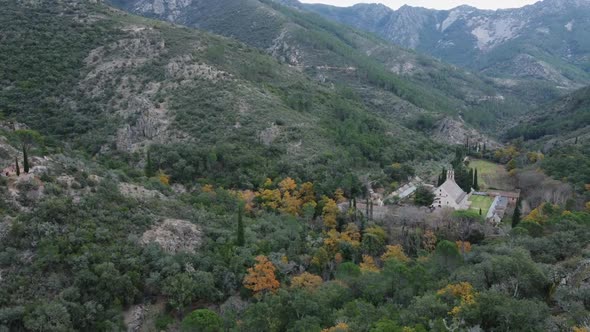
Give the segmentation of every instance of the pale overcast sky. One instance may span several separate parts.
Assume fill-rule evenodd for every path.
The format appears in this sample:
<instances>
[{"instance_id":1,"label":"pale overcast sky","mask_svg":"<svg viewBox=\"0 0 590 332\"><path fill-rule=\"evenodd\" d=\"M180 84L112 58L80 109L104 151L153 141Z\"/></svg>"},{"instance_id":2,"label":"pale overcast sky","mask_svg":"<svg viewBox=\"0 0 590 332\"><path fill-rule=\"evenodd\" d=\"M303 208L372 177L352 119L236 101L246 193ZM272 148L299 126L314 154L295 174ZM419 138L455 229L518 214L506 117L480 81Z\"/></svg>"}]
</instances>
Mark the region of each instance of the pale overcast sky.
<instances>
[{"instance_id":1,"label":"pale overcast sky","mask_svg":"<svg viewBox=\"0 0 590 332\"><path fill-rule=\"evenodd\" d=\"M301 2L308 3L321 3L339 6L351 6L357 3L382 3L394 9L397 9L405 4L412 6L440 9L449 9L466 4L482 9L516 8L537 2L538 0L300 0Z\"/></svg>"}]
</instances>

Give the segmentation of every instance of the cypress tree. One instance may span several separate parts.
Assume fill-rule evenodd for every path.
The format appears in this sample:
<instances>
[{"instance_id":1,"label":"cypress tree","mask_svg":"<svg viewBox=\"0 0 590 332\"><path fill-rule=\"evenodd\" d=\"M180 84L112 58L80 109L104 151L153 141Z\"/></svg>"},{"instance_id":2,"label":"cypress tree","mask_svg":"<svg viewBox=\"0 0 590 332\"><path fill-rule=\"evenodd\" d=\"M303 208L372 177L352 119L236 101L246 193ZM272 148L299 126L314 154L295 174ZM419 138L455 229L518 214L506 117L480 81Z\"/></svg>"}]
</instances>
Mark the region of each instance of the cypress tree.
<instances>
[{"instance_id":1,"label":"cypress tree","mask_svg":"<svg viewBox=\"0 0 590 332\"><path fill-rule=\"evenodd\" d=\"M154 176L155 176L155 169L154 169L152 161L150 151L149 153L149 149L147 152L145 170L145 175L150 178Z\"/></svg>"},{"instance_id":2,"label":"cypress tree","mask_svg":"<svg viewBox=\"0 0 590 332\"><path fill-rule=\"evenodd\" d=\"M474 176L474 180L473 187L475 190L479 190L478 177L478 171L476 167L475 169Z\"/></svg>"},{"instance_id":3,"label":"cypress tree","mask_svg":"<svg viewBox=\"0 0 590 332\"><path fill-rule=\"evenodd\" d=\"M471 184L470 187L471 185L472 189L475 183L474 176L474 169L472 168L470 168L469 172L469 176Z\"/></svg>"},{"instance_id":4,"label":"cypress tree","mask_svg":"<svg viewBox=\"0 0 590 332\"><path fill-rule=\"evenodd\" d=\"M517 227L521 220L521 200L520 197L517 201L513 216L512 217L512 226L513 228Z\"/></svg>"},{"instance_id":5,"label":"cypress tree","mask_svg":"<svg viewBox=\"0 0 590 332\"><path fill-rule=\"evenodd\" d=\"M441 174L438 179L438 186L441 186L447 179L447 171L443 166Z\"/></svg>"},{"instance_id":6,"label":"cypress tree","mask_svg":"<svg viewBox=\"0 0 590 332\"><path fill-rule=\"evenodd\" d=\"M16 171L16 175L19 176L20 176L20 168L18 160L18 158L15 158Z\"/></svg>"},{"instance_id":7,"label":"cypress tree","mask_svg":"<svg viewBox=\"0 0 590 332\"><path fill-rule=\"evenodd\" d=\"M237 245L241 247L245 245L244 227L243 220L243 204L241 201L238 205L238 219L237 240Z\"/></svg>"},{"instance_id":8,"label":"cypress tree","mask_svg":"<svg viewBox=\"0 0 590 332\"><path fill-rule=\"evenodd\" d=\"M369 198L367 195L366 201L365 214L366 218L370 217L369 216Z\"/></svg>"},{"instance_id":9,"label":"cypress tree","mask_svg":"<svg viewBox=\"0 0 590 332\"><path fill-rule=\"evenodd\" d=\"M29 164L27 152L26 146L24 143L22 148L23 150L23 168L25 173L29 173L30 166Z\"/></svg>"},{"instance_id":10,"label":"cypress tree","mask_svg":"<svg viewBox=\"0 0 590 332\"><path fill-rule=\"evenodd\" d=\"M482 214L482 210L480 207L479 212L480 217Z\"/></svg>"}]
</instances>

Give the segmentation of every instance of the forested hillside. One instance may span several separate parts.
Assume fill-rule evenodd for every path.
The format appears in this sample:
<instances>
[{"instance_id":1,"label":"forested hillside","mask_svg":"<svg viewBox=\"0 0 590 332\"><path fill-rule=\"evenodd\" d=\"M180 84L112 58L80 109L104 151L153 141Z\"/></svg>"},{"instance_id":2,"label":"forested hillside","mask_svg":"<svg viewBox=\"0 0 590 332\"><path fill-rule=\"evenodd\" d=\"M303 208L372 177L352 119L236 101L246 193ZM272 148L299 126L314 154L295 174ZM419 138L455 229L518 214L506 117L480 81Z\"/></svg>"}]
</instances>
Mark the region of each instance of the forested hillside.
<instances>
[{"instance_id":1,"label":"forested hillside","mask_svg":"<svg viewBox=\"0 0 590 332\"><path fill-rule=\"evenodd\" d=\"M199 179L227 185L256 186L268 176L288 175L309 179L323 178L326 182L342 180L353 170L379 167L392 162L436 158L444 151L423 136L405 128L398 122L383 120L372 114L350 87L317 83L295 69L279 63L275 59L236 41L127 15L102 5L82 4L73 1L63 5L7 3L2 13L3 41L1 47L2 75L6 88L0 92L0 107L5 117L23 122L46 135L53 145L65 140L92 155L104 156L113 167L129 164L128 174L137 175L135 167L143 165L149 149L154 168L165 170L176 181L186 183ZM414 153L417 146L421 146L422 155ZM50 31L55 37L45 38Z\"/></svg>"},{"instance_id":2,"label":"forested hillside","mask_svg":"<svg viewBox=\"0 0 590 332\"><path fill-rule=\"evenodd\" d=\"M280 61L288 64L323 82L348 85L375 111L386 117L406 117L422 110L453 115L461 114L466 121L479 128L498 129L498 119L508 119L556 96L560 93L547 85L530 83L524 84L494 80L476 75L439 61L393 45L374 36L322 18L318 15L284 6L273 0L221 1L192 0L178 4L174 1L132 0L112 0L114 4L133 13L167 20L188 26L202 28L223 35L236 38L250 45L266 51Z\"/></svg>"},{"instance_id":3,"label":"forested hillside","mask_svg":"<svg viewBox=\"0 0 590 332\"><path fill-rule=\"evenodd\" d=\"M506 134L506 139L522 139L529 149L547 154L542 166L548 173L556 178L573 183L580 192L584 192L590 179L590 88L583 88L555 102L542 107L531 113L517 125L509 129Z\"/></svg>"},{"instance_id":4,"label":"forested hillside","mask_svg":"<svg viewBox=\"0 0 590 332\"><path fill-rule=\"evenodd\" d=\"M231 18L249 17L264 35L274 20L254 19L263 8L290 27L291 37L276 44L309 43L292 51L317 54L297 65L256 44L126 13L98 1L35 1L1 0L0 25L0 331L244 331L248 332L535 331L586 331L589 327L590 301L590 179L575 177L576 192L560 189L569 186L536 170L542 166L558 178L568 170L558 165L553 172L540 153L527 154L524 145L480 147L479 141L457 146L444 145L429 136L436 118L453 113L467 118L496 105L499 111L490 117L495 120L509 105L497 100L489 104L477 98L498 93L493 84L452 67L385 45L371 37L271 3L247 0L238 2L220 1L224 9L236 10L235 4L255 5ZM451 159L469 183L466 154L507 164L507 182L528 180L516 160L525 159L533 173L524 192L539 192L521 218L519 202L497 226L484 220L481 211L433 211L419 198L388 206L373 197L375 190L390 192L419 175L426 178ZM383 60L395 51L421 63L412 74L395 74ZM369 55L357 45L370 42L379 47ZM545 199L545 183L559 187ZM343 66L355 66L354 72L342 71Z\"/></svg>"}]
</instances>

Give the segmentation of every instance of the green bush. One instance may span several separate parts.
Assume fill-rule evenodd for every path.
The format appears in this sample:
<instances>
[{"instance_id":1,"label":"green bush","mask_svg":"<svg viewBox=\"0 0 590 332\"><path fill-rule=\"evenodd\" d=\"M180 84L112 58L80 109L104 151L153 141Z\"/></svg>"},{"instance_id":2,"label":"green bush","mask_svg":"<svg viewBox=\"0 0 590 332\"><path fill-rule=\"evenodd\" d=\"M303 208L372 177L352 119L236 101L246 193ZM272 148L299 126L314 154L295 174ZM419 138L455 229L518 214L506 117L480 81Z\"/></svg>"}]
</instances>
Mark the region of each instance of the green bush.
<instances>
[{"instance_id":1,"label":"green bush","mask_svg":"<svg viewBox=\"0 0 590 332\"><path fill-rule=\"evenodd\" d=\"M190 332L218 332L222 331L223 324L222 320L218 315L218 314L208 309L199 309L194 311L184 318L182 322L182 331Z\"/></svg>"}]
</instances>

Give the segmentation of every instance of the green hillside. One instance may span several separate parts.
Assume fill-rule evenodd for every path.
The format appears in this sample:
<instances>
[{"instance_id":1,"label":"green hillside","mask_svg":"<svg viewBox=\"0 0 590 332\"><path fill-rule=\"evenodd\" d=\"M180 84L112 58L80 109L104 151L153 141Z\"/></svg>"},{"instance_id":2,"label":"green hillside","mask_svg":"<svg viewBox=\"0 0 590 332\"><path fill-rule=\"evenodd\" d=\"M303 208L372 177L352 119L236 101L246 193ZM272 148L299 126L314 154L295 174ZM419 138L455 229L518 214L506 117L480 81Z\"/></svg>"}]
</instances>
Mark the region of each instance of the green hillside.
<instances>
[{"instance_id":1,"label":"green hillside","mask_svg":"<svg viewBox=\"0 0 590 332\"><path fill-rule=\"evenodd\" d=\"M534 112L519 124L508 131L506 135L508 139L522 137L526 140L534 140L554 136L561 136L570 140L580 135L589 135L590 125L590 88L583 88L551 104L545 106Z\"/></svg>"},{"instance_id":2,"label":"green hillside","mask_svg":"<svg viewBox=\"0 0 590 332\"><path fill-rule=\"evenodd\" d=\"M462 114L466 120L477 127L489 129L496 128L498 119L507 119L524 112L533 105L556 96L557 92L533 89L525 93L518 88L467 72L439 61L393 45L377 37L325 19L318 15L284 6L270 0L226 1L194 1L179 9L171 10L172 2L163 1L164 11L153 11L154 1L136 0L132 1L110 1L126 10L150 17L154 17L193 27L202 28L220 34L238 39L250 45L264 50L280 61L302 70L312 77L326 83L346 83L367 103L372 105L370 110L379 112L381 116L396 117L406 117L422 110L453 115Z\"/></svg>"},{"instance_id":3,"label":"green hillside","mask_svg":"<svg viewBox=\"0 0 590 332\"><path fill-rule=\"evenodd\" d=\"M7 1L0 4L0 332L141 331L315 332L454 331L543 331L585 329L590 311L588 273L590 218L588 207L544 204L513 227L507 219L497 227L485 222L476 212L434 211L410 204L383 206L369 189L397 188L420 168L437 168L452 156L452 149L402 125L408 117L417 117L413 127L427 129L438 114L476 114L466 109L426 108L432 99L445 105L467 105L450 87L428 88L419 74L395 75L381 69L386 64L348 44L370 40L357 33L328 26L306 41L338 62L299 66L238 40L126 13L97 1ZM440 84L464 81L463 76L450 68L435 79L421 66L422 73ZM300 28L324 23L291 11L283 15ZM355 65L355 71L321 69L332 64L344 66ZM339 34L354 33L359 39L334 39ZM388 47L372 53L387 58ZM455 159L462 161L463 150L457 146ZM249 23L263 26L270 21L254 20ZM300 30L306 39L311 30ZM531 181L529 192L539 183Z\"/></svg>"},{"instance_id":4,"label":"green hillside","mask_svg":"<svg viewBox=\"0 0 590 332\"><path fill-rule=\"evenodd\" d=\"M308 179L324 177L339 181L353 170L377 168L395 162L434 158L441 152L438 147L424 137L390 121L383 120L371 114L359 98L346 87L315 83L303 74L244 44L190 29L181 29L168 24L130 16L101 5L72 4L56 6L42 4L23 6L9 1L1 15L1 24L6 32L1 48L3 79L7 87L0 92L0 108L5 116L25 123L49 136L56 144L65 139L93 155L115 156L122 152L134 154L131 159L121 154L121 162L135 165L145 158L146 150L152 150L152 158L177 182L191 183L198 179L213 180L233 186L254 186L266 178L287 174ZM46 39L47 33L53 33L56 38ZM100 14L89 15L90 10Z\"/></svg>"}]
</instances>

